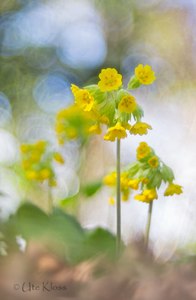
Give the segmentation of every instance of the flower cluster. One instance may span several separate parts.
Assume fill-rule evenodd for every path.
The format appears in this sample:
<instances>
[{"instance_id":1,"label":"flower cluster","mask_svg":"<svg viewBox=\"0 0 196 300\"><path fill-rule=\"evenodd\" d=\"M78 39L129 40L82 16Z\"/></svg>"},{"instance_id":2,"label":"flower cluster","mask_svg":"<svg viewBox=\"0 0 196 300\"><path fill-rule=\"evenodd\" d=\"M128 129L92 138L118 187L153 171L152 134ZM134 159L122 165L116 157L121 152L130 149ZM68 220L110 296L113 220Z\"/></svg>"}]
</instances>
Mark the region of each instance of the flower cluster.
<instances>
[{"instance_id":1,"label":"flower cluster","mask_svg":"<svg viewBox=\"0 0 196 300\"><path fill-rule=\"evenodd\" d=\"M107 126L107 131L103 138L107 141L114 141L117 139L123 139L127 137L127 133L143 135L153 128L148 124L140 121L143 115L143 111L137 102L136 99L128 90L136 88L143 84L151 84L156 79L150 66L139 65L135 69L134 80L140 83L137 85L129 83L127 89L123 87L122 80L122 76L115 68L110 68L102 69L99 75L99 79L98 84L87 86L83 88L80 88L74 84L71 85L71 89L74 99L74 104L71 106L58 112L56 120L56 132L60 145L67 139L71 139L80 138L85 139L90 134L101 134L103 125ZM133 120L133 124L129 123Z\"/></svg>"},{"instance_id":2,"label":"flower cluster","mask_svg":"<svg viewBox=\"0 0 196 300\"><path fill-rule=\"evenodd\" d=\"M27 180L34 181L42 183L42 182L47 181L50 186L56 186L55 175L53 171L52 162L55 161L61 164L64 164L64 160L61 154L57 152L49 152L47 151L47 147L48 145L46 141L41 140L37 142L32 144L22 144L20 148L22 156L22 160L21 163L24 174Z\"/></svg>"},{"instance_id":3,"label":"flower cluster","mask_svg":"<svg viewBox=\"0 0 196 300\"><path fill-rule=\"evenodd\" d=\"M171 196L175 194L182 194L182 187L179 185L174 183L174 175L172 170L156 155L154 150L145 142L141 142L137 149L137 161L124 171L121 174L121 184L122 200L126 201L129 197L131 190L140 190L140 193L135 195L135 200L136 200L148 203L158 198L157 192L163 182L168 184L163 196ZM115 187L116 185L116 173L112 172L104 177L103 181L106 186ZM112 203L110 198L110 203Z\"/></svg>"}]
</instances>

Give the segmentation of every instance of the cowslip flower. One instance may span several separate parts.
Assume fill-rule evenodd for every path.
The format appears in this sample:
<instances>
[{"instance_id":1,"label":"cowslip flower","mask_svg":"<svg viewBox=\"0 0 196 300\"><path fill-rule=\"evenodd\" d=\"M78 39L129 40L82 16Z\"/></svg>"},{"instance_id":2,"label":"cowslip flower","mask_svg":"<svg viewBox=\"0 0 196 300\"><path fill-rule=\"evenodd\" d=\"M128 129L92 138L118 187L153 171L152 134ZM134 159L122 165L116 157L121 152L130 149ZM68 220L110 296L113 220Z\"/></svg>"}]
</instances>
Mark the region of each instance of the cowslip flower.
<instances>
[{"instance_id":1,"label":"cowslip flower","mask_svg":"<svg viewBox=\"0 0 196 300\"><path fill-rule=\"evenodd\" d=\"M148 124L143 122L138 122L136 123L131 127L130 132L132 134L137 135L137 134L141 135L145 135L149 132L147 131L152 129L151 125Z\"/></svg>"},{"instance_id":2,"label":"cowslip flower","mask_svg":"<svg viewBox=\"0 0 196 300\"><path fill-rule=\"evenodd\" d=\"M182 188L183 187L177 184L171 183L170 182L166 190L165 191L164 196L171 196L175 194L179 194L178 195L182 193L183 193Z\"/></svg>"},{"instance_id":3,"label":"cowslip flower","mask_svg":"<svg viewBox=\"0 0 196 300\"><path fill-rule=\"evenodd\" d=\"M62 164L64 164L65 160L64 162L64 159L60 153L56 152L53 154L53 156L54 160L59 163Z\"/></svg>"},{"instance_id":4,"label":"cowslip flower","mask_svg":"<svg viewBox=\"0 0 196 300\"><path fill-rule=\"evenodd\" d=\"M112 206L114 206L115 205L115 201L114 197L110 197L108 200L108 204Z\"/></svg>"},{"instance_id":5,"label":"cowslip flower","mask_svg":"<svg viewBox=\"0 0 196 300\"><path fill-rule=\"evenodd\" d=\"M104 137L104 140L111 141L115 141L116 138L121 139L126 138L127 136L126 129L122 126L120 122L117 122L117 124L115 126L108 128L108 130Z\"/></svg>"},{"instance_id":6,"label":"cowslip flower","mask_svg":"<svg viewBox=\"0 0 196 300\"><path fill-rule=\"evenodd\" d=\"M159 165L159 160L157 156L155 156L151 157L148 161L148 165L149 164L151 168L157 168Z\"/></svg>"},{"instance_id":7,"label":"cowslip flower","mask_svg":"<svg viewBox=\"0 0 196 300\"><path fill-rule=\"evenodd\" d=\"M136 109L137 105L135 97L134 97L131 95L127 95L123 96L119 103L118 108L118 109L120 112L131 113Z\"/></svg>"},{"instance_id":8,"label":"cowslip flower","mask_svg":"<svg viewBox=\"0 0 196 300\"><path fill-rule=\"evenodd\" d=\"M147 190L143 190L141 194L139 194L135 195L134 199L142 202L149 203L156 199L158 199L158 197L156 189L145 189Z\"/></svg>"},{"instance_id":9,"label":"cowslip flower","mask_svg":"<svg viewBox=\"0 0 196 300\"><path fill-rule=\"evenodd\" d=\"M151 153L151 149L146 142L141 142L138 147L137 150L137 159L140 160L146 157Z\"/></svg>"},{"instance_id":10,"label":"cowslip flower","mask_svg":"<svg viewBox=\"0 0 196 300\"><path fill-rule=\"evenodd\" d=\"M130 179L128 183L128 186L132 189L137 190L139 187L140 179Z\"/></svg>"},{"instance_id":11,"label":"cowslip flower","mask_svg":"<svg viewBox=\"0 0 196 300\"><path fill-rule=\"evenodd\" d=\"M101 134L101 129L100 124L95 124L91 126L90 126L89 130L88 130L90 134Z\"/></svg>"},{"instance_id":12,"label":"cowslip flower","mask_svg":"<svg viewBox=\"0 0 196 300\"><path fill-rule=\"evenodd\" d=\"M152 84L156 79L154 72L149 65L145 65L145 67L143 64L139 64L135 69L135 76L140 83L146 85Z\"/></svg>"},{"instance_id":13,"label":"cowslip flower","mask_svg":"<svg viewBox=\"0 0 196 300\"><path fill-rule=\"evenodd\" d=\"M98 83L98 85L101 91L105 92L117 90L122 84L122 75L118 73L116 69L114 68L105 68L107 69L102 69L100 74L99 75L100 80Z\"/></svg>"},{"instance_id":14,"label":"cowslip flower","mask_svg":"<svg viewBox=\"0 0 196 300\"><path fill-rule=\"evenodd\" d=\"M72 84L71 87L72 92L74 96L76 104L80 107L85 111L91 111L93 106L95 102L94 97L90 94L88 90L84 89L81 89L76 86L77 85Z\"/></svg>"},{"instance_id":15,"label":"cowslip flower","mask_svg":"<svg viewBox=\"0 0 196 300\"><path fill-rule=\"evenodd\" d=\"M108 186L115 186L116 184L116 179L117 177L116 172L113 172L107 175L103 178L103 183Z\"/></svg>"}]
</instances>

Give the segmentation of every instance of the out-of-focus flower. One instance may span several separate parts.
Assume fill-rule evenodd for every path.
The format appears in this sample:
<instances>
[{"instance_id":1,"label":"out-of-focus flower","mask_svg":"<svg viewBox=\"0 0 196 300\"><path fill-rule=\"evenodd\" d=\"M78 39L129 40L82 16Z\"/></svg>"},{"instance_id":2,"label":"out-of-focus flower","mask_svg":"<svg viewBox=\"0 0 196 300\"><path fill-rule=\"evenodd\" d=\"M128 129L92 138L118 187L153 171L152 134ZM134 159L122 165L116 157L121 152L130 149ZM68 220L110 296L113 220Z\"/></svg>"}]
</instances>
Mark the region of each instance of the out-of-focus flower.
<instances>
[{"instance_id":1,"label":"out-of-focus flower","mask_svg":"<svg viewBox=\"0 0 196 300\"><path fill-rule=\"evenodd\" d=\"M93 125L89 128L89 133L94 134L101 134L101 129L100 124L97 123Z\"/></svg>"},{"instance_id":2,"label":"out-of-focus flower","mask_svg":"<svg viewBox=\"0 0 196 300\"><path fill-rule=\"evenodd\" d=\"M128 185L131 189L136 190L139 188L140 179L130 179L128 183Z\"/></svg>"},{"instance_id":3,"label":"out-of-focus flower","mask_svg":"<svg viewBox=\"0 0 196 300\"><path fill-rule=\"evenodd\" d=\"M109 205L114 206L115 204L115 199L113 197L109 197L108 201Z\"/></svg>"},{"instance_id":4,"label":"out-of-focus flower","mask_svg":"<svg viewBox=\"0 0 196 300\"><path fill-rule=\"evenodd\" d=\"M123 96L119 103L118 108L120 112L131 113L136 109L137 105L135 97L134 97L131 95L126 95L124 96Z\"/></svg>"},{"instance_id":5,"label":"out-of-focus flower","mask_svg":"<svg viewBox=\"0 0 196 300\"><path fill-rule=\"evenodd\" d=\"M116 138L121 139L123 139L127 137L126 129L122 126L120 122L118 122L115 126L108 128L108 130L105 136L104 135L104 140L111 141L115 141Z\"/></svg>"},{"instance_id":6,"label":"out-of-focus flower","mask_svg":"<svg viewBox=\"0 0 196 300\"><path fill-rule=\"evenodd\" d=\"M149 65L145 65L145 66L141 64L139 64L135 69L135 76L141 84L148 85L153 83L156 79L154 72Z\"/></svg>"},{"instance_id":7,"label":"out-of-focus flower","mask_svg":"<svg viewBox=\"0 0 196 300\"><path fill-rule=\"evenodd\" d=\"M177 184L171 183L170 183L165 191L164 196L171 196L175 194L179 194L178 195L182 193L183 193L182 188L183 187Z\"/></svg>"},{"instance_id":8,"label":"out-of-focus flower","mask_svg":"<svg viewBox=\"0 0 196 300\"><path fill-rule=\"evenodd\" d=\"M115 186L116 184L116 176L117 178L116 172L113 172L107 175L103 178L103 183L108 186Z\"/></svg>"},{"instance_id":9,"label":"out-of-focus flower","mask_svg":"<svg viewBox=\"0 0 196 300\"><path fill-rule=\"evenodd\" d=\"M144 191L140 194L135 195L135 198L134 196L135 200L137 200L143 202L149 203L158 198L157 192L156 189L145 189L147 190L142 190Z\"/></svg>"},{"instance_id":10,"label":"out-of-focus flower","mask_svg":"<svg viewBox=\"0 0 196 300\"><path fill-rule=\"evenodd\" d=\"M105 68L107 69L102 69L100 74L99 75L100 80L98 83L98 85L101 91L105 92L112 91L119 89L119 88L122 84L122 75L118 73L116 69L114 68Z\"/></svg>"},{"instance_id":11,"label":"out-of-focus flower","mask_svg":"<svg viewBox=\"0 0 196 300\"><path fill-rule=\"evenodd\" d=\"M148 165L149 164L151 168L157 168L159 165L159 160L157 156L155 156L151 157L148 161Z\"/></svg>"},{"instance_id":12,"label":"out-of-focus flower","mask_svg":"<svg viewBox=\"0 0 196 300\"><path fill-rule=\"evenodd\" d=\"M145 142L141 142L138 147L137 150L137 159L140 160L146 157L151 153L151 149L147 143Z\"/></svg>"},{"instance_id":13,"label":"out-of-focus flower","mask_svg":"<svg viewBox=\"0 0 196 300\"><path fill-rule=\"evenodd\" d=\"M136 123L131 127L130 132L132 134L137 135L137 134L141 135L145 135L149 132L147 131L152 129L152 128L149 124L142 122L138 122Z\"/></svg>"},{"instance_id":14,"label":"out-of-focus flower","mask_svg":"<svg viewBox=\"0 0 196 300\"><path fill-rule=\"evenodd\" d=\"M54 160L61 164L64 164L65 160L64 162L64 159L60 153L56 152L55 152L53 156Z\"/></svg>"}]
</instances>

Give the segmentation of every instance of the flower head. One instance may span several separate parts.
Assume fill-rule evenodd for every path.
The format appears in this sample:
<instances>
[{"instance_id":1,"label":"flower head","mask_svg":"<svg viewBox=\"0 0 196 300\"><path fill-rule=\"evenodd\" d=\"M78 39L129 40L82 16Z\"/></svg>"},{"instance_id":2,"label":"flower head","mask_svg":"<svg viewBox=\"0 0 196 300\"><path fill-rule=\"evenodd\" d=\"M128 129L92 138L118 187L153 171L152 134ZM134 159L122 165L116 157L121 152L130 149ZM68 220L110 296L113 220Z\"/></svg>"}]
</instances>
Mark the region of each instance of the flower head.
<instances>
[{"instance_id":1,"label":"flower head","mask_svg":"<svg viewBox=\"0 0 196 300\"><path fill-rule=\"evenodd\" d=\"M64 162L64 159L60 153L56 152L55 152L53 156L54 160L59 163L62 164L64 164L65 160Z\"/></svg>"},{"instance_id":2,"label":"flower head","mask_svg":"<svg viewBox=\"0 0 196 300\"><path fill-rule=\"evenodd\" d=\"M139 187L140 179L130 179L128 183L129 187L132 189L137 190Z\"/></svg>"},{"instance_id":3,"label":"flower head","mask_svg":"<svg viewBox=\"0 0 196 300\"><path fill-rule=\"evenodd\" d=\"M90 94L88 90L84 89L81 89L77 87L78 86L72 84L71 87L71 89L75 99L75 101L79 107L85 111L91 111L92 108L95 102L94 97Z\"/></svg>"},{"instance_id":4,"label":"flower head","mask_svg":"<svg viewBox=\"0 0 196 300\"><path fill-rule=\"evenodd\" d=\"M182 186L172 183L170 183L165 191L164 196L171 196L175 194L179 194L178 195L182 193L183 192L182 190Z\"/></svg>"},{"instance_id":5,"label":"flower head","mask_svg":"<svg viewBox=\"0 0 196 300\"><path fill-rule=\"evenodd\" d=\"M154 72L149 65L145 65L145 66L141 64L139 64L135 69L135 75L139 82L146 85L152 84L156 79Z\"/></svg>"},{"instance_id":6,"label":"flower head","mask_svg":"<svg viewBox=\"0 0 196 300\"><path fill-rule=\"evenodd\" d=\"M131 95L127 95L123 96L119 103L118 108L120 112L131 113L136 109L137 105L137 104L135 99L136 98Z\"/></svg>"},{"instance_id":7,"label":"flower head","mask_svg":"<svg viewBox=\"0 0 196 300\"><path fill-rule=\"evenodd\" d=\"M89 132L91 134L101 134L101 129L100 124L97 123L95 124L91 126L90 125Z\"/></svg>"},{"instance_id":8,"label":"flower head","mask_svg":"<svg viewBox=\"0 0 196 300\"><path fill-rule=\"evenodd\" d=\"M151 157L148 161L148 165L149 163L150 167L155 169L156 168L159 166L159 160L157 156L155 156Z\"/></svg>"},{"instance_id":9,"label":"flower head","mask_svg":"<svg viewBox=\"0 0 196 300\"><path fill-rule=\"evenodd\" d=\"M117 178L116 172L113 172L107 175L103 178L103 183L108 186L115 186L116 184L116 176Z\"/></svg>"},{"instance_id":10,"label":"flower head","mask_svg":"<svg viewBox=\"0 0 196 300\"><path fill-rule=\"evenodd\" d=\"M151 149L146 142L142 142L138 145L140 146L137 148L137 159L140 160L146 157L151 153Z\"/></svg>"},{"instance_id":11,"label":"flower head","mask_svg":"<svg viewBox=\"0 0 196 300\"><path fill-rule=\"evenodd\" d=\"M148 133L148 129L150 129L151 131L152 127L148 124L143 122L139 122L135 123L132 127L131 126L130 133L135 135L139 134L140 135L144 135Z\"/></svg>"},{"instance_id":12,"label":"flower head","mask_svg":"<svg viewBox=\"0 0 196 300\"><path fill-rule=\"evenodd\" d=\"M98 85L101 91L105 92L110 91L117 90L122 84L122 75L118 73L116 69L114 68L105 68L107 69L102 69L100 74L99 75L100 80L98 83Z\"/></svg>"},{"instance_id":13,"label":"flower head","mask_svg":"<svg viewBox=\"0 0 196 300\"><path fill-rule=\"evenodd\" d=\"M135 195L134 199L135 197L135 201L136 200L143 202L149 203L153 201L153 200L158 198L158 196L156 190L157 189L148 189L144 190L141 194Z\"/></svg>"},{"instance_id":14,"label":"flower head","mask_svg":"<svg viewBox=\"0 0 196 300\"><path fill-rule=\"evenodd\" d=\"M104 140L111 141L115 141L116 138L121 139L125 138L127 136L126 131L126 129L122 126L120 122L119 122L114 126L109 128L105 136L104 135Z\"/></svg>"}]
</instances>

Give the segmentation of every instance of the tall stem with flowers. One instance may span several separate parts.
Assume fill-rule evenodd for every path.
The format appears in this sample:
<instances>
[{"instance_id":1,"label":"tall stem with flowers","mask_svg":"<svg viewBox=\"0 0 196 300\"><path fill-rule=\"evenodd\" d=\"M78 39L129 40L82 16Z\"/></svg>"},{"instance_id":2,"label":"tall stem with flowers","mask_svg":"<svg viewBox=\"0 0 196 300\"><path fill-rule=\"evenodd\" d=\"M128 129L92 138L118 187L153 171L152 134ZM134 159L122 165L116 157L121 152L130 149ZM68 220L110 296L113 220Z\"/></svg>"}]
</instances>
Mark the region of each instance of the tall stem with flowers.
<instances>
[{"instance_id":1,"label":"tall stem with flowers","mask_svg":"<svg viewBox=\"0 0 196 300\"><path fill-rule=\"evenodd\" d=\"M115 171L104 177L104 183L109 186L116 187L116 212L117 232L116 239L117 255L119 255L121 246L121 194L123 201L128 201L131 190L141 189L142 193L134 197L136 199L150 204L148 222L146 232L146 244L149 238L152 209L152 201L157 198L157 193L156 189L159 188L162 181L168 181L170 185L167 189L170 189L173 182L174 177L169 168L165 165L157 164L158 158L154 156L154 151L143 141L137 149L137 162L132 166L121 172L120 159L120 149L121 139L125 139L128 133L132 135L145 135L153 128L149 124L141 121L144 114L142 109L130 91L140 87L142 85L148 85L153 83L156 78L154 73L150 66L139 64L135 69L134 75L130 79L127 87L123 87L122 76L116 69L112 68L102 69L99 75L99 80L97 84L85 86L83 89L74 84L70 85L74 98L74 104L69 107L58 112L56 120L56 133L60 144L62 144L67 140L79 138L83 142L89 135L96 134L101 134L106 126L106 132L103 140L112 142L116 141L116 171ZM153 179L157 176L162 179ZM115 203L113 200L110 202Z\"/></svg>"}]
</instances>

